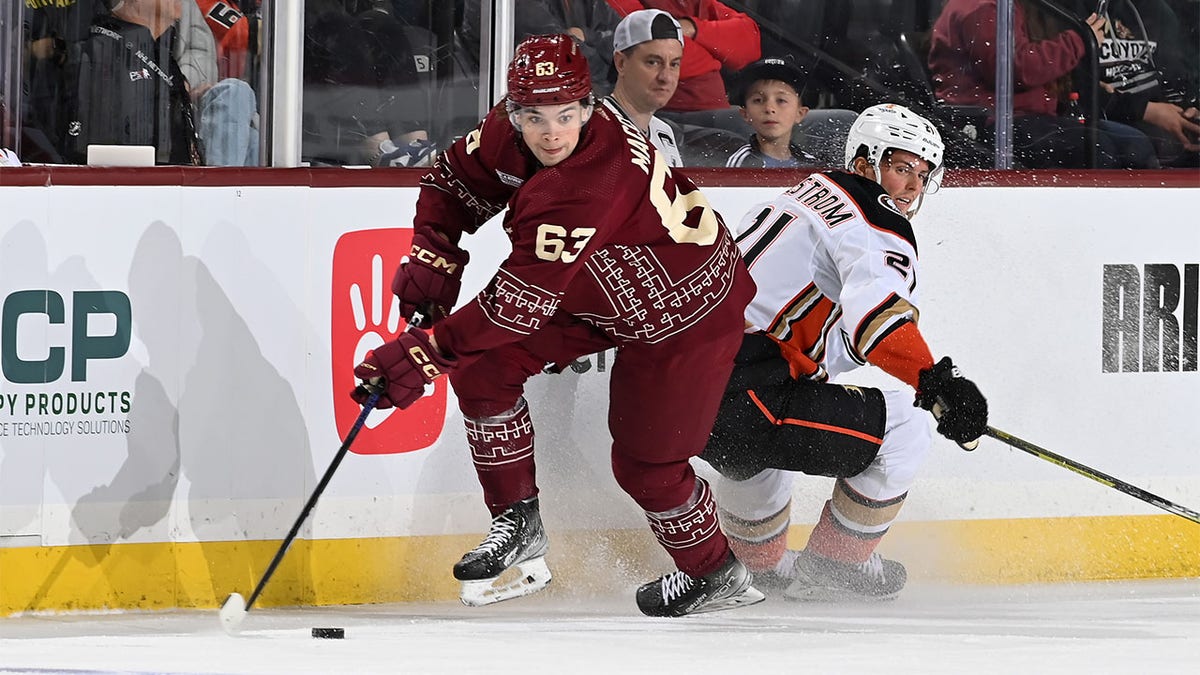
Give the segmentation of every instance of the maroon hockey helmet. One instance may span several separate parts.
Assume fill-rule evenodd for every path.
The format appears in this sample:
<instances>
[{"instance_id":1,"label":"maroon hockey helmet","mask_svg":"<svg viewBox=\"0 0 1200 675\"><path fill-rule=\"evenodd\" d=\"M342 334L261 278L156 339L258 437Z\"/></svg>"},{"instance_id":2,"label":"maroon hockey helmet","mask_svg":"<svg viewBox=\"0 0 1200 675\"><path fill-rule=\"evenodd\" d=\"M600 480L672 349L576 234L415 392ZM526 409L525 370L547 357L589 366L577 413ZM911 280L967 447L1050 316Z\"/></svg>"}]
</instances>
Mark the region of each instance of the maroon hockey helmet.
<instances>
[{"instance_id":1,"label":"maroon hockey helmet","mask_svg":"<svg viewBox=\"0 0 1200 675\"><path fill-rule=\"evenodd\" d=\"M531 36L518 45L507 72L508 100L511 106L525 107L547 105L564 104L589 98L592 90L589 67L586 59L571 36L563 34Z\"/></svg>"}]
</instances>

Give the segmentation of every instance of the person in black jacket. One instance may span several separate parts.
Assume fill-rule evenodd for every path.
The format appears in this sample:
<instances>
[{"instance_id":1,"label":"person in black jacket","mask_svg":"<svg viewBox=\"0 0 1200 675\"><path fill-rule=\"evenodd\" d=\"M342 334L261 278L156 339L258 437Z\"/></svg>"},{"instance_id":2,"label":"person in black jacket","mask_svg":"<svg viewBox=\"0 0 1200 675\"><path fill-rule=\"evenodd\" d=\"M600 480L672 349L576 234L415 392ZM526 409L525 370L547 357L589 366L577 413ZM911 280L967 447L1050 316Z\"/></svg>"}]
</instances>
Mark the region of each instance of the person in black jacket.
<instances>
[{"instance_id":1,"label":"person in black jacket","mask_svg":"<svg viewBox=\"0 0 1200 675\"><path fill-rule=\"evenodd\" d=\"M1164 0L1114 0L1107 7L1107 23L1099 53L1102 113L1106 119L1134 126L1151 138L1162 166L1197 166L1200 149L1200 113L1197 100L1199 75L1195 57L1200 48L1195 42L1188 44L1177 15ZM1095 9L1095 0L1075 0L1076 11L1085 14Z\"/></svg>"},{"instance_id":2,"label":"person in black jacket","mask_svg":"<svg viewBox=\"0 0 1200 675\"><path fill-rule=\"evenodd\" d=\"M421 31L390 14L390 4L340 0L307 0L305 4L304 81L302 157L313 164L390 166L427 166L434 147L429 135L433 116L427 78L431 73L427 53L421 53L411 39Z\"/></svg>"},{"instance_id":3,"label":"person in black jacket","mask_svg":"<svg viewBox=\"0 0 1200 675\"><path fill-rule=\"evenodd\" d=\"M106 0L111 14L100 13L91 23L88 36L83 42L77 64L69 70L71 80L67 90L75 94L69 102L63 154L68 161L85 162L88 145L148 145L156 148L156 164L203 165L203 154L196 132L193 109L182 72L172 53L181 6L179 0Z\"/></svg>"}]
</instances>

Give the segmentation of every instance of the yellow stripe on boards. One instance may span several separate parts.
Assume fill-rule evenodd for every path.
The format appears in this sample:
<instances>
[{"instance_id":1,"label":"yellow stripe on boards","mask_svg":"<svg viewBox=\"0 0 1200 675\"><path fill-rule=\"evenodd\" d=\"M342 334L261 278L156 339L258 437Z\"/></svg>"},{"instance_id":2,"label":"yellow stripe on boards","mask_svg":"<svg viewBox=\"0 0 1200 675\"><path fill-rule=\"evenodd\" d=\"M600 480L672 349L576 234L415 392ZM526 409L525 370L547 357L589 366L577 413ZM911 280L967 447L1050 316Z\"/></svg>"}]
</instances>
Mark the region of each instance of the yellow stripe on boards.
<instances>
[{"instance_id":1,"label":"yellow stripe on boards","mask_svg":"<svg viewBox=\"0 0 1200 675\"><path fill-rule=\"evenodd\" d=\"M914 581L986 584L1007 584L1138 578L1200 577L1200 527L1172 515L896 523L881 544L880 553L903 562ZM215 608L234 590L248 597L278 549L279 541L125 544L87 546L0 548L0 617L26 611L68 611L122 609ZM295 541L255 606L325 605L448 600L456 599L459 586L450 573L455 560L479 541L480 535ZM605 597L621 593L631 596L637 585L672 570L671 562L646 530L552 533L548 561L556 579L552 586ZM792 526L788 543L795 548L804 546L812 526Z\"/></svg>"}]
</instances>

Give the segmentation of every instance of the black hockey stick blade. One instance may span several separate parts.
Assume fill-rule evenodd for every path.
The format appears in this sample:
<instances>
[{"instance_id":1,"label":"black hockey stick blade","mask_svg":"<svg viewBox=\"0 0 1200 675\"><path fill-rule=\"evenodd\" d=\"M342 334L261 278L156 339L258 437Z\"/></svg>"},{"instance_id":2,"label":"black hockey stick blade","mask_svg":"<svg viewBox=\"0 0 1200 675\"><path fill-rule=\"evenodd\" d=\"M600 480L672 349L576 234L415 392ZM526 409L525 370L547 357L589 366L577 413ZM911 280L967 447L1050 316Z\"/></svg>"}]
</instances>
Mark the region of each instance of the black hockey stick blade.
<instances>
[{"instance_id":1,"label":"black hockey stick blade","mask_svg":"<svg viewBox=\"0 0 1200 675\"><path fill-rule=\"evenodd\" d=\"M1182 506L1145 490L1075 461L1057 454L1006 432L989 426L985 434L1010 446L1072 471L1087 478L1136 498L1171 513L1196 523L1200 523L1200 513Z\"/></svg>"},{"instance_id":2,"label":"black hockey stick blade","mask_svg":"<svg viewBox=\"0 0 1200 675\"><path fill-rule=\"evenodd\" d=\"M219 613L222 628L229 634L236 634L243 620L273 574L338 467L379 399L382 391L372 391L360 413L321 479L313 491L262 577L247 601L238 593L231 593L223 603Z\"/></svg>"}]
</instances>

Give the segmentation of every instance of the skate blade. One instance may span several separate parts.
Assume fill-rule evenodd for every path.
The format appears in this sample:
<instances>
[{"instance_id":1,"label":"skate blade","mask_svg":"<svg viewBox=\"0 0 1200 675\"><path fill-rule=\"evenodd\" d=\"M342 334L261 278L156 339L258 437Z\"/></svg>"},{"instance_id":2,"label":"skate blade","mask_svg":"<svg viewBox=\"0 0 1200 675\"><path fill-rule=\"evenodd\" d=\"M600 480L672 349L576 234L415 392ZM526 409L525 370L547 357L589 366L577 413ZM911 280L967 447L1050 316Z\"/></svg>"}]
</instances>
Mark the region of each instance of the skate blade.
<instances>
[{"instance_id":1,"label":"skate blade","mask_svg":"<svg viewBox=\"0 0 1200 675\"><path fill-rule=\"evenodd\" d=\"M752 586L747 586L745 590L734 596L705 604L689 613L690 614L695 614L719 611L752 605L764 601L766 596L760 591Z\"/></svg>"},{"instance_id":2,"label":"skate blade","mask_svg":"<svg viewBox=\"0 0 1200 675\"><path fill-rule=\"evenodd\" d=\"M464 605L474 607L488 605L533 594L545 588L553 578L543 556L519 563L516 567L520 576L512 581L498 585L494 585L499 577L474 581L463 581L460 593L460 599Z\"/></svg>"},{"instance_id":3,"label":"skate blade","mask_svg":"<svg viewBox=\"0 0 1200 675\"><path fill-rule=\"evenodd\" d=\"M805 602L834 602L838 603L851 602L872 603L893 600L899 595L899 590L893 593L884 595L867 595L836 587L807 585L796 581L783 592L784 597L792 601Z\"/></svg>"}]
</instances>

